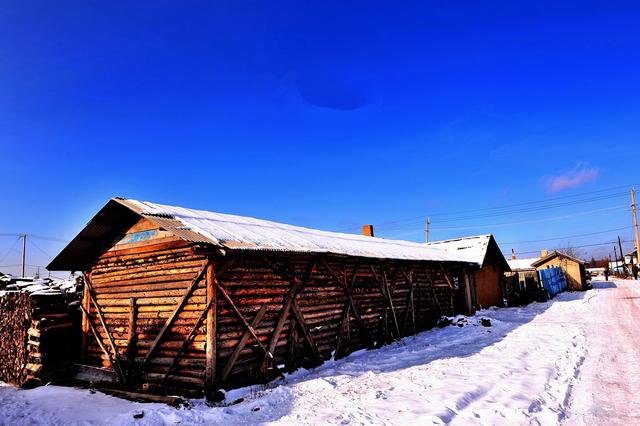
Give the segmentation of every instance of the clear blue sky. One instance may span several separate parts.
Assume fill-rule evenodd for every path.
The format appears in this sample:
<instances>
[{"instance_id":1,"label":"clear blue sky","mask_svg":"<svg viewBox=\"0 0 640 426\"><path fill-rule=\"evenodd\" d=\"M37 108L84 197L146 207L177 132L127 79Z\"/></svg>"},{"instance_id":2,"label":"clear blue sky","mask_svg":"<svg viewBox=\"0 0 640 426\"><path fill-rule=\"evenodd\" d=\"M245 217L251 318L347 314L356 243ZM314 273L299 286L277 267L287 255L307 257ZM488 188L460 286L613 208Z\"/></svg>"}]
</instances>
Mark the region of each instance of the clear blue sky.
<instances>
[{"instance_id":1,"label":"clear blue sky","mask_svg":"<svg viewBox=\"0 0 640 426\"><path fill-rule=\"evenodd\" d=\"M640 5L636 2L533 2L421 1L410 3L324 2L316 8L295 2L155 2L23 1L0 4L0 136L1 184L0 233L31 233L69 240L112 195L253 216L329 230L354 229L365 223L377 224L429 215L556 197L640 182ZM619 209L540 223L441 231L444 226L433 219L433 240L492 231L501 243L592 232L630 225L630 213ZM630 203L626 197L546 211L454 222L457 227L536 220ZM378 235L423 241L423 227L420 219L378 229ZM27 263L43 265L62 247L62 243L36 239ZM18 263L14 237L0 237L0 266ZM618 233L573 239L572 244L598 243ZM503 250L536 250L544 244L503 245Z\"/></svg>"}]
</instances>

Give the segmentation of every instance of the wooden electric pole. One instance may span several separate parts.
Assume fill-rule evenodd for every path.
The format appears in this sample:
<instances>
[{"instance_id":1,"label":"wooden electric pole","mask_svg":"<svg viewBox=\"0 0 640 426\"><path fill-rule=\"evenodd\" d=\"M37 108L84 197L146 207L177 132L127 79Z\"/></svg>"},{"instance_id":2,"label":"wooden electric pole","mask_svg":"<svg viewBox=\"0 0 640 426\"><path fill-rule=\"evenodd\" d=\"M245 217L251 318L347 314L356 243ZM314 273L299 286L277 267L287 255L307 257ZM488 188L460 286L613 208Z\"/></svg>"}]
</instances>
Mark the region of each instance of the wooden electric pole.
<instances>
[{"instance_id":1,"label":"wooden electric pole","mask_svg":"<svg viewBox=\"0 0 640 426\"><path fill-rule=\"evenodd\" d=\"M614 243L613 249L614 247L614 253L615 267L614 271L617 271L618 267L617 249L617 248Z\"/></svg>"},{"instance_id":2,"label":"wooden electric pole","mask_svg":"<svg viewBox=\"0 0 640 426\"><path fill-rule=\"evenodd\" d=\"M627 270L625 262L625 258L624 253L622 248L620 236L618 236L618 241L620 252L621 261L622 265L622 269L625 274L626 274Z\"/></svg>"},{"instance_id":3,"label":"wooden electric pole","mask_svg":"<svg viewBox=\"0 0 640 426\"><path fill-rule=\"evenodd\" d=\"M638 227L637 211L635 199L635 189L631 188L632 211L633 215L634 224L635 242L635 247L636 251L635 262L636 264L640 264L640 239ZM633 263L633 258L632 261Z\"/></svg>"},{"instance_id":4,"label":"wooden electric pole","mask_svg":"<svg viewBox=\"0 0 640 426\"><path fill-rule=\"evenodd\" d=\"M428 217L427 216L426 223L426 241L428 244L429 240L429 229L430 221Z\"/></svg>"},{"instance_id":5,"label":"wooden electric pole","mask_svg":"<svg viewBox=\"0 0 640 426\"><path fill-rule=\"evenodd\" d=\"M27 234L23 234L22 236L23 242L22 248L21 265L21 271L22 277L25 277L25 272L26 248L26 244Z\"/></svg>"}]
</instances>

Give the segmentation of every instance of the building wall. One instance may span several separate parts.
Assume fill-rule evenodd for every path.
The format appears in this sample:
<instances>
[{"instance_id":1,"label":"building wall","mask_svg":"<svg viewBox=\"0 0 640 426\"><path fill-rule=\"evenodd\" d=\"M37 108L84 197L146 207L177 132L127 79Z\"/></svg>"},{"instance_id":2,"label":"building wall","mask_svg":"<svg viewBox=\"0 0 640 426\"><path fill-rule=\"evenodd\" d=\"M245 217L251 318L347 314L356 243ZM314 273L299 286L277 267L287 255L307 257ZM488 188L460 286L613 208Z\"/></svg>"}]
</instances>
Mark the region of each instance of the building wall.
<instances>
[{"instance_id":1,"label":"building wall","mask_svg":"<svg viewBox=\"0 0 640 426\"><path fill-rule=\"evenodd\" d=\"M498 268L488 265L476 272L476 284L478 303L482 308L501 305L503 301L502 290L500 285L500 281L502 276L502 271Z\"/></svg>"},{"instance_id":2,"label":"building wall","mask_svg":"<svg viewBox=\"0 0 640 426\"><path fill-rule=\"evenodd\" d=\"M88 274L96 299L115 344L124 368L141 363L166 320L172 313L197 273L206 262L206 256L194 254L191 244L159 230L151 223L143 219L127 231L126 235L99 258ZM186 302L184 309L168 332L166 340L160 343L156 355L140 380L161 383L172 359L177 353L186 336L194 326L200 313L206 304L206 281L202 280ZM204 383L205 349L204 334L199 334L186 348L187 362L180 363L168 383L182 389L201 389ZM94 338L86 323L83 327L85 339L85 364L110 367L111 363ZM110 343L100 321L95 305L84 298L85 306L90 313L92 322L102 338L104 347L110 348ZM133 328L130 321L132 310L136 311Z\"/></svg>"},{"instance_id":3,"label":"building wall","mask_svg":"<svg viewBox=\"0 0 640 426\"><path fill-rule=\"evenodd\" d=\"M194 279L210 259L214 276L226 295L215 290L214 353L214 385L225 388L265 381L265 355L244 325L257 321L252 327L265 349L274 344L272 365L285 365L287 370L311 365L364 348L376 347L400 337L413 334L434 326L440 316L453 314L454 276L461 277L462 267L430 262L382 261L333 256L324 257L328 268L317 256L285 253L229 253L223 258L203 254L192 244L176 239L142 221L129 230L126 235L97 260L88 274L98 305L117 348L118 357L124 368L132 370L135 383L159 387L168 392L191 395L201 393L206 384L207 358L207 321L202 323L186 346L170 375L165 377L187 337L194 329L212 295L208 293L214 280L205 273L144 369L140 367L158 335ZM85 364L110 367L111 363L85 325ZM84 304L104 346L108 348L110 343L95 306L85 297ZM293 291L295 308L301 315L303 324L299 323L291 309L282 316L288 295ZM274 337L280 318L286 319L279 335ZM304 278L313 265L309 279ZM262 310L262 318L255 319Z\"/></svg>"},{"instance_id":4,"label":"building wall","mask_svg":"<svg viewBox=\"0 0 640 426\"><path fill-rule=\"evenodd\" d=\"M567 290L582 290L583 286L581 272L579 263L569 259L559 256L555 256L536 268L539 270L551 267L560 267L564 270L567 281Z\"/></svg>"}]
</instances>

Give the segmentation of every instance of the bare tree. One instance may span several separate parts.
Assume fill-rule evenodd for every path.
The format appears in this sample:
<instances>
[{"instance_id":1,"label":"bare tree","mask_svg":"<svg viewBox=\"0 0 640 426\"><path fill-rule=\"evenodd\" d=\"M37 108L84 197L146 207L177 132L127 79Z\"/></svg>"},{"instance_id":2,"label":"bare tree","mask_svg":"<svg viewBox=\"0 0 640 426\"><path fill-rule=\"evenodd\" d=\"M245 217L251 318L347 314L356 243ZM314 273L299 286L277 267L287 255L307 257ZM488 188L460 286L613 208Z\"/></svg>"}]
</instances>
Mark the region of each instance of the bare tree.
<instances>
[{"instance_id":1,"label":"bare tree","mask_svg":"<svg viewBox=\"0 0 640 426\"><path fill-rule=\"evenodd\" d=\"M576 258L580 258L582 255L581 251L574 247L571 243L572 242L568 242L566 246L556 248L556 251L567 255Z\"/></svg>"}]
</instances>

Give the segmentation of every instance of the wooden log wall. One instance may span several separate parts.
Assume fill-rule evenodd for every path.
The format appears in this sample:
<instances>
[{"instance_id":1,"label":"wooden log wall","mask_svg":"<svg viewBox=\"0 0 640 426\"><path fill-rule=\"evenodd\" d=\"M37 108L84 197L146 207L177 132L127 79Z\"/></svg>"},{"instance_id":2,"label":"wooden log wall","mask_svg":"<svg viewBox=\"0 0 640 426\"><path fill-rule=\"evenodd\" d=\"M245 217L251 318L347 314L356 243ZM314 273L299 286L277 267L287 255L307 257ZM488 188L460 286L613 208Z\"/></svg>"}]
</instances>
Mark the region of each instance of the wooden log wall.
<instances>
[{"instance_id":1,"label":"wooden log wall","mask_svg":"<svg viewBox=\"0 0 640 426\"><path fill-rule=\"evenodd\" d=\"M102 341L102 349L87 326L85 333L87 337L85 360L87 364L114 368L115 357L110 346L109 334L116 348L117 356L123 370L131 370L130 377L142 372L142 377L133 377L139 381L164 384L186 389L202 389L204 385L205 343L206 331L203 326L201 331L185 349L183 357L166 380L164 378L186 337L195 325L206 303L206 281L200 280L185 299L182 308L164 334L144 369L139 368L162 329L186 294L186 290L193 283L195 276L207 263L207 256L194 254L191 244L176 239L127 249L108 251L95 263L87 277L94 293L96 304L85 298L85 308L90 314L89 319ZM100 314L104 319L109 335L101 325Z\"/></svg>"},{"instance_id":2,"label":"wooden log wall","mask_svg":"<svg viewBox=\"0 0 640 426\"><path fill-rule=\"evenodd\" d=\"M253 327L262 344L274 348L272 365L291 370L301 366L312 366L335 356L339 358L355 350L378 347L400 337L410 335L432 327L441 315L451 315L453 311L451 277L445 277L445 270L437 263L396 261L382 262L374 260L340 257L245 255L238 258L220 282L248 323L266 309L259 322ZM235 360L231 358L246 331L242 321L225 300L218 303L217 363L217 379L223 387L257 382L263 378L265 356L252 339L244 346ZM292 288L298 288L277 339L274 335Z\"/></svg>"},{"instance_id":3,"label":"wooden log wall","mask_svg":"<svg viewBox=\"0 0 640 426\"><path fill-rule=\"evenodd\" d=\"M384 261L334 256L318 256L284 253L231 252L223 257L200 253L195 245L176 239L161 238L163 241L106 251L87 273L87 294L82 306L89 314L84 326L85 340L85 363L114 368L126 384L191 395L200 393L206 388L225 388L269 380L283 371L316 365L333 357L342 357L355 350L378 347L391 341L432 327L440 316L453 314L453 289L449 266L430 262ZM207 323L215 334L207 336ZM207 349L207 337L215 345Z\"/></svg>"}]
</instances>

